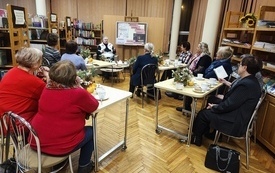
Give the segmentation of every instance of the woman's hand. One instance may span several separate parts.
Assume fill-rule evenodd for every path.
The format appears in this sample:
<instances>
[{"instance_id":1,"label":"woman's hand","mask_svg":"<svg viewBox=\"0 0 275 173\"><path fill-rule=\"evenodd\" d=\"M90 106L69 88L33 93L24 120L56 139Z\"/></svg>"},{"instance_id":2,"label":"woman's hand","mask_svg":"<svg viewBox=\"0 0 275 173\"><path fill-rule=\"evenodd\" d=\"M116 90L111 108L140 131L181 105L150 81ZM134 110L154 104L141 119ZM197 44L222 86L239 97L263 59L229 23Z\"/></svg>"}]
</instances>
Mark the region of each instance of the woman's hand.
<instances>
[{"instance_id":1,"label":"woman's hand","mask_svg":"<svg viewBox=\"0 0 275 173\"><path fill-rule=\"evenodd\" d=\"M48 82L49 78L49 69L50 71L49 67L45 66L41 66L41 68L40 66L36 73L36 76L43 79L45 82Z\"/></svg>"},{"instance_id":2,"label":"woman's hand","mask_svg":"<svg viewBox=\"0 0 275 173\"><path fill-rule=\"evenodd\" d=\"M76 85L77 86L83 88L81 85L81 83L82 79L78 76L77 76L75 81Z\"/></svg>"},{"instance_id":3,"label":"woman's hand","mask_svg":"<svg viewBox=\"0 0 275 173\"><path fill-rule=\"evenodd\" d=\"M217 79L220 80L218 81L230 87L231 86L231 82L228 81L222 78Z\"/></svg>"},{"instance_id":4,"label":"woman's hand","mask_svg":"<svg viewBox=\"0 0 275 173\"><path fill-rule=\"evenodd\" d=\"M208 103L207 109L210 109L215 105L217 104Z\"/></svg>"}]
</instances>

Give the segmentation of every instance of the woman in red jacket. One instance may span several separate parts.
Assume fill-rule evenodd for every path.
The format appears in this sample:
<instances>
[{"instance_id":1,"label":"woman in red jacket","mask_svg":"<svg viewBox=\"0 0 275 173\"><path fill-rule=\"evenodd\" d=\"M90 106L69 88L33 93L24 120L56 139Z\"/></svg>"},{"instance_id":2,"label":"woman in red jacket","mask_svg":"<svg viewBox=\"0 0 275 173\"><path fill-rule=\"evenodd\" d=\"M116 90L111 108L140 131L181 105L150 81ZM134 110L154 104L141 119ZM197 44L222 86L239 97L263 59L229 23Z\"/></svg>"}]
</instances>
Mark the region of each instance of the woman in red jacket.
<instances>
[{"instance_id":1,"label":"woman in red jacket","mask_svg":"<svg viewBox=\"0 0 275 173\"><path fill-rule=\"evenodd\" d=\"M42 70L44 75L48 79L48 73L49 69L46 67L40 68L42 59L43 52L35 48L23 48L17 52L15 56L18 66L14 67L8 71L3 78L0 83L0 116L2 117L3 113L8 112L6 111L11 111L19 115L25 119L29 122L32 120L33 116L37 113L38 107L38 101L42 92L45 87L46 83L42 80L36 76L38 69Z\"/></svg>"},{"instance_id":2,"label":"woman in red jacket","mask_svg":"<svg viewBox=\"0 0 275 173\"><path fill-rule=\"evenodd\" d=\"M99 104L97 100L93 96L80 86L75 67L73 63L67 60L56 62L51 68L49 74L50 79L46 87L43 91L40 99L38 112L33 119L31 123L39 136L41 147L41 151L46 154L59 156L68 154L79 149L80 147L80 155L78 173L87 173L93 171L93 165L90 160L94 148L93 143L92 126L85 126L85 119L86 115L91 113L96 110ZM35 140L30 140L31 146L35 148Z\"/></svg>"}]
</instances>

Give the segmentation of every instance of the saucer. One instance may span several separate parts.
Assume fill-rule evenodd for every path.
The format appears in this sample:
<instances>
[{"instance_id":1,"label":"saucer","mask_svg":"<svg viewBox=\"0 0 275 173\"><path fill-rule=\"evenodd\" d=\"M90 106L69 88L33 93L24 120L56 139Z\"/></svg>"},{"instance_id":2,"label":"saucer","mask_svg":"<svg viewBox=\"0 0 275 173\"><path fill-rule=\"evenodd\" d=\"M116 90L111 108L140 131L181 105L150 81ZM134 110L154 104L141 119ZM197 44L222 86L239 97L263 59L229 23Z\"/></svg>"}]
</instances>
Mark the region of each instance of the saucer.
<instances>
[{"instance_id":1,"label":"saucer","mask_svg":"<svg viewBox=\"0 0 275 173\"><path fill-rule=\"evenodd\" d=\"M194 87L193 92L200 93L204 93L205 91L200 90L202 91L195 90L195 89Z\"/></svg>"},{"instance_id":2,"label":"saucer","mask_svg":"<svg viewBox=\"0 0 275 173\"><path fill-rule=\"evenodd\" d=\"M101 99L100 100L99 95L95 94L96 95L93 95L95 99L98 99L96 100L101 101ZM102 100L103 101L107 100L108 98L109 100L109 96L107 95L105 95L105 96Z\"/></svg>"},{"instance_id":3,"label":"saucer","mask_svg":"<svg viewBox=\"0 0 275 173\"><path fill-rule=\"evenodd\" d=\"M196 80L204 80L204 78L201 78L195 77Z\"/></svg>"}]
</instances>

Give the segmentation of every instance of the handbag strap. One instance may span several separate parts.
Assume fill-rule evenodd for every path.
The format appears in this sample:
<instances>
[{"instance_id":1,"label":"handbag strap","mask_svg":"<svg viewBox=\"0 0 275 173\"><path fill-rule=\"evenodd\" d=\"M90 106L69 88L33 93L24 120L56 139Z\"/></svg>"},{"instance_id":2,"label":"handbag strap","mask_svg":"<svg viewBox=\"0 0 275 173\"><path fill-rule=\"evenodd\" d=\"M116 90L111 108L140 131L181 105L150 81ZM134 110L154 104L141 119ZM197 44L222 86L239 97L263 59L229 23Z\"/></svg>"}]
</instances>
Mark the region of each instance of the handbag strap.
<instances>
[{"instance_id":1,"label":"handbag strap","mask_svg":"<svg viewBox=\"0 0 275 173\"><path fill-rule=\"evenodd\" d=\"M223 171L222 172L226 170L227 170L228 167L231 160L232 154L232 150L229 150L228 153L228 157L225 159L221 158L220 155L220 147L218 146L216 146L216 159L217 169L218 167L219 171ZM226 161L227 159L227 163L224 169L220 168L219 163L219 157L222 161Z\"/></svg>"}]
</instances>

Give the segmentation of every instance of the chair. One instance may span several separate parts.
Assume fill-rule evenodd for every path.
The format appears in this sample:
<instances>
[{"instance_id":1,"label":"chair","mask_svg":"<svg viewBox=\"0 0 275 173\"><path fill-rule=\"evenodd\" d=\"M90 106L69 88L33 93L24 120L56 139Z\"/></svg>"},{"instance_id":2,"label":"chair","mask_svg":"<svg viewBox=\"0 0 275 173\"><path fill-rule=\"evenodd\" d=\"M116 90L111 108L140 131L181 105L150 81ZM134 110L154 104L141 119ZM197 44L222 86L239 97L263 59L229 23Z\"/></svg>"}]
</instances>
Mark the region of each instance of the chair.
<instances>
[{"instance_id":1,"label":"chair","mask_svg":"<svg viewBox=\"0 0 275 173\"><path fill-rule=\"evenodd\" d=\"M6 142L6 138L4 134L3 126L3 122L1 118L0 121L0 136L1 134L0 139L1 140L0 143L1 143L0 146L1 144L0 151L1 157L0 164L8 158L7 153L8 155L6 148L5 149Z\"/></svg>"},{"instance_id":2,"label":"chair","mask_svg":"<svg viewBox=\"0 0 275 173\"><path fill-rule=\"evenodd\" d=\"M144 66L141 71L141 86L138 86L137 90L141 90L142 96L142 109L144 106L144 92L145 94L144 88L146 88L146 91L148 95L148 91L153 90L153 96L156 100L156 95L155 91L154 84L156 81L159 81L159 73L158 66L154 64L148 64Z\"/></svg>"},{"instance_id":3,"label":"chair","mask_svg":"<svg viewBox=\"0 0 275 173\"><path fill-rule=\"evenodd\" d=\"M50 68L51 66L51 65L48 59L44 57L43 56L42 62L42 66L46 66Z\"/></svg>"},{"instance_id":4,"label":"chair","mask_svg":"<svg viewBox=\"0 0 275 173\"><path fill-rule=\"evenodd\" d=\"M28 122L23 118L16 114L11 112L4 113L3 119L4 125L6 129L8 135L10 132L10 138L14 147L15 151L15 156L17 164L17 172L27 172L31 170L35 170L39 173L42 173L42 168L47 170L47 172L51 172L53 173L57 172L63 168L66 164L69 158L70 169L72 173L73 173L73 169L72 164L71 155L68 155L60 157L46 155L41 153L40 144L39 138L36 132ZM36 151L32 149L28 143L27 144L28 134L30 138L34 138L37 146Z\"/></svg>"},{"instance_id":5,"label":"chair","mask_svg":"<svg viewBox=\"0 0 275 173\"><path fill-rule=\"evenodd\" d=\"M224 133L217 130L216 133L214 141L214 144L217 144L218 141L221 134L222 134L229 137L230 138L241 139L245 139L246 147L246 168L249 169L249 165L250 147L250 139L252 133L253 133L255 122L256 124L255 119L256 115L259 108L259 107L264 99L266 95L266 90L263 90L262 93L261 97L260 97L258 102L253 112L249 122L247 126L246 133L241 137L232 136ZM255 136L255 132L254 130L254 134Z\"/></svg>"}]
</instances>

